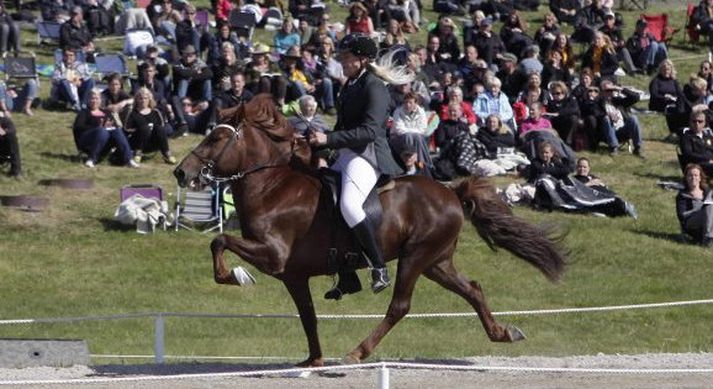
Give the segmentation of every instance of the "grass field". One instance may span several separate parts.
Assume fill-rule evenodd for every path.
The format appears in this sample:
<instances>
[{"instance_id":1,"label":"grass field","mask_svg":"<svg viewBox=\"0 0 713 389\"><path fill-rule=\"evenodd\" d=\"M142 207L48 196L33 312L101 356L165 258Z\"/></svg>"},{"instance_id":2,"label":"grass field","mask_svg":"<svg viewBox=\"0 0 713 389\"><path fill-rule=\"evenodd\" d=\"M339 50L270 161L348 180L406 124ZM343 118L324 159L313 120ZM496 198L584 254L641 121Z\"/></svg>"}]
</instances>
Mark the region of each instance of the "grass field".
<instances>
[{"instance_id":1,"label":"grass field","mask_svg":"<svg viewBox=\"0 0 713 389\"><path fill-rule=\"evenodd\" d=\"M13 117L19 132L25 176L20 181L0 176L0 194L35 194L51 197L51 207L42 213L28 213L0 207L0 319L109 315L135 312L290 313L296 312L281 283L259 273L257 286L249 288L224 287L213 283L208 245L213 236L182 231L143 236L117 226L110 220L118 203L118 188L129 183L158 183L173 201L175 185L170 168L156 156L135 170L101 164L92 171L79 164L70 128L73 114L38 110L32 119L16 113ZM679 231L674 208L674 192L663 191L654 185L658 179L679 179L674 145L661 142L667 133L663 116L641 115L645 136L646 161L625 154L613 159L603 153L581 153L592 160L593 171L639 209L639 220L535 212L518 206L514 212L533 222L558 222L571 230L565 244L572 252L572 263L562 282L552 285L533 269L503 251L492 253L469 226L462 232L456 258L457 267L481 283L494 311L597 306L702 299L713 297L713 251L676 241ZM713 314L710 305L620 312L507 317L500 320L518 325L530 338L512 345L490 343L476 318L434 319L406 319L386 337L372 358L411 357L435 358L480 355L560 355L609 353L713 351L713 337L709 329ZM206 319L168 318L166 330L166 354L305 357L307 349L299 321L292 319ZM151 354L154 323L149 318L115 321L0 326L0 337L87 338L92 354ZM324 276L311 281L318 314L384 313L389 299L388 292L375 296L365 291L337 303L320 299L332 281ZM326 357L339 357L352 349L376 324L376 320L348 321L320 321L321 340ZM464 301L427 280L417 286L411 312L470 312ZM705 48L683 44L681 30L669 51L683 82L706 55ZM70 191L39 186L38 180L58 177L87 177L95 180L95 187L87 191ZM686 9L682 3L654 3L647 12L667 11L675 27L682 27ZM191 136L170 142L176 156L184 156L201 138ZM528 16L532 31L540 24L546 5ZM646 90L649 77L624 78L623 82ZM626 11L625 37L630 35L638 12ZM40 62L49 62L49 52L28 42L25 47L38 52ZM106 49L116 49L124 43L120 39L101 43ZM47 96L50 81L43 79L41 93ZM335 6L335 19L343 18L344 10ZM231 256L232 265L246 265L236 257ZM511 178L498 178L497 185L509 183ZM411 42L424 42L425 31ZM35 35L27 31L23 38L32 41ZM428 11L425 17L434 21L436 16ZM263 31L256 38L266 40Z\"/></svg>"}]
</instances>

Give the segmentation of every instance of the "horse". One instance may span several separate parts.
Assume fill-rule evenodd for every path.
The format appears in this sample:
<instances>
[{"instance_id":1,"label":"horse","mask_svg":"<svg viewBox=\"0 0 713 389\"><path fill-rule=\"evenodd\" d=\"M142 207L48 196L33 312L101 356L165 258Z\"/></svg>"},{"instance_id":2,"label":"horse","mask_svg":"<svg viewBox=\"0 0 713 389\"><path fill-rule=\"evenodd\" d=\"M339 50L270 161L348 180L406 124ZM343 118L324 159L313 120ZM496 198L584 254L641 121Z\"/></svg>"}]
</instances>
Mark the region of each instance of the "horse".
<instances>
[{"instance_id":1,"label":"horse","mask_svg":"<svg viewBox=\"0 0 713 389\"><path fill-rule=\"evenodd\" d=\"M220 123L176 167L174 174L180 186L201 189L213 181L230 182L237 209L242 238L223 233L211 241L214 280L219 284L239 285L225 261L224 253L227 248L260 271L281 281L294 301L307 339L309 357L296 365L303 367L318 367L324 364L317 328L317 320L308 281L310 277L330 274L328 263L328 250L335 220L320 202L321 183L316 170L310 167L311 150L305 139L298 136L275 106L270 95L258 95L248 103L221 112ZM491 249L502 247L538 268L550 281L557 281L564 271L568 256L562 245L563 235L552 228L535 226L515 216L490 183L480 178L467 178L449 187L423 176L395 177L393 188L378 195L383 209L383 219L378 233L385 260L398 260L392 297L385 316L369 336L343 358L345 363L358 363L369 357L382 339L409 311L412 294L417 280L421 274L465 299L475 310L489 339L495 342L514 342L525 338L517 327L502 325L495 320L486 302L481 286L458 272L453 263L453 257L464 220L466 216Z\"/></svg>"}]
</instances>

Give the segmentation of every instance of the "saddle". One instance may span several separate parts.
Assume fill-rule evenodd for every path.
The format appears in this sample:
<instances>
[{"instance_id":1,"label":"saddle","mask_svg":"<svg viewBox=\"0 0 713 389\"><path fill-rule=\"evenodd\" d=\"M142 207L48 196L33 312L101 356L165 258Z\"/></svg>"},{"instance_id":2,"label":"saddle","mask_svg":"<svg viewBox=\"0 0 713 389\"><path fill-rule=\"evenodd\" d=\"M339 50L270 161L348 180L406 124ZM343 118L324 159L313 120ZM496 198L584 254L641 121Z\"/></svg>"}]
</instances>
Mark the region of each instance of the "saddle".
<instances>
[{"instance_id":1,"label":"saddle","mask_svg":"<svg viewBox=\"0 0 713 389\"><path fill-rule=\"evenodd\" d=\"M356 238L348 227L341 213L339 203L341 191L341 173L323 167L320 171L320 178L322 185L320 204L321 202L337 227L333 231L330 246L328 250L328 274L339 274L339 289L344 293L355 293L361 290L361 284L354 270L368 266L368 262ZM395 188L395 182L388 176L382 175L367 197L363 207L366 214L366 219L376 231L381 224L383 211L379 198L379 194ZM338 238L346 236L346 240ZM342 296L334 296L338 300Z\"/></svg>"}]
</instances>

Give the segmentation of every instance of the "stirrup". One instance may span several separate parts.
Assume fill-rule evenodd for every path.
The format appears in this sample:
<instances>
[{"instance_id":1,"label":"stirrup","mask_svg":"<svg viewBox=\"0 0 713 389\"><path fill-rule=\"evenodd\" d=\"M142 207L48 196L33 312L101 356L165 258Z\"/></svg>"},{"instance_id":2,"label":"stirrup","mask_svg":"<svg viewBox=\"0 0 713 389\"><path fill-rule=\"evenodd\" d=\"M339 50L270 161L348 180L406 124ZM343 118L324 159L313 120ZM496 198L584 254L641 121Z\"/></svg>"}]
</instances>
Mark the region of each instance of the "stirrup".
<instances>
[{"instance_id":1,"label":"stirrup","mask_svg":"<svg viewBox=\"0 0 713 389\"><path fill-rule=\"evenodd\" d=\"M390 280L387 271L387 267L381 268L372 268L371 273L372 281L371 288L374 294L378 293L390 286Z\"/></svg>"}]
</instances>

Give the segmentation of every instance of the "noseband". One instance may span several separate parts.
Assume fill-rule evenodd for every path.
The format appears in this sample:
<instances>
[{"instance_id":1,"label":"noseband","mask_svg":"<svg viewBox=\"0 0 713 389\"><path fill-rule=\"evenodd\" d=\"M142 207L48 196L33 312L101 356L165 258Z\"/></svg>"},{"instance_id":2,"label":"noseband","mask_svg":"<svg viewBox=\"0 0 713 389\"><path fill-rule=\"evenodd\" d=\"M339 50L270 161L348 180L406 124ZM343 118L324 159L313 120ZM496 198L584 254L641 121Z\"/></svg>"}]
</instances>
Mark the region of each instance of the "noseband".
<instances>
[{"instance_id":1,"label":"noseband","mask_svg":"<svg viewBox=\"0 0 713 389\"><path fill-rule=\"evenodd\" d=\"M223 147L214 159L209 159L198 154L193 149L190 153L200 160L203 165L200 170L200 179L206 183L215 182L220 183L236 181L251 173L264 169L285 166L285 164L258 163L248 169L238 172L230 176L219 176L214 173L215 166L220 162L223 155L239 138L242 133L242 123L236 128L228 124L219 124L212 130L215 131L221 128L225 128L231 132L230 138ZM293 146L288 154L291 155L295 152L293 142Z\"/></svg>"}]
</instances>

